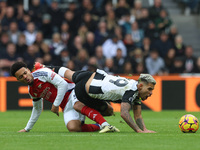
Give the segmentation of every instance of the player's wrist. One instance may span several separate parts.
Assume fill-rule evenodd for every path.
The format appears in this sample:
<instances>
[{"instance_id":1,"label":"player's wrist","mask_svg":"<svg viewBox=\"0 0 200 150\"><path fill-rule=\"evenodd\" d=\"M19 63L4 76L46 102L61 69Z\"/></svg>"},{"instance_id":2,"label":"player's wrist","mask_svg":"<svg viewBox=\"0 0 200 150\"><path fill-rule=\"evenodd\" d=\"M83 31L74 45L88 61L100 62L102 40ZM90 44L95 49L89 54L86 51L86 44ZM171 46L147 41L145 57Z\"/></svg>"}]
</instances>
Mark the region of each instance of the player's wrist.
<instances>
[{"instance_id":1,"label":"player's wrist","mask_svg":"<svg viewBox=\"0 0 200 150\"><path fill-rule=\"evenodd\" d=\"M59 109L59 106L55 106L53 103L51 110L56 111Z\"/></svg>"},{"instance_id":2,"label":"player's wrist","mask_svg":"<svg viewBox=\"0 0 200 150\"><path fill-rule=\"evenodd\" d=\"M54 101L53 106L55 107L59 107L60 104L59 103Z\"/></svg>"},{"instance_id":3,"label":"player's wrist","mask_svg":"<svg viewBox=\"0 0 200 150\"><path fill-rule=\"evenodd\" d=\"M30 130L31 129L25 128L24 127L25 132L29 132Z\"/></svg>"},{"instance_id":4,"label":"player's wrist","mask_svg":"<svg viewBox=\"0 0 200 150\"><path fill-rule=\"evenodd\" d=\"M138 129L134 131L138 132L136 133L144 132L140 129Z\"/></svg>"},{"instance_id":5,"label":"player's wrist","mask_svg":"<svg viewBox=\"0 0 200 150\"><path fill-rule=\"evenodd\" d=\"M143 131L148 131L148 129L146 128L144 128Z\"/></svg>"}]
</instances>

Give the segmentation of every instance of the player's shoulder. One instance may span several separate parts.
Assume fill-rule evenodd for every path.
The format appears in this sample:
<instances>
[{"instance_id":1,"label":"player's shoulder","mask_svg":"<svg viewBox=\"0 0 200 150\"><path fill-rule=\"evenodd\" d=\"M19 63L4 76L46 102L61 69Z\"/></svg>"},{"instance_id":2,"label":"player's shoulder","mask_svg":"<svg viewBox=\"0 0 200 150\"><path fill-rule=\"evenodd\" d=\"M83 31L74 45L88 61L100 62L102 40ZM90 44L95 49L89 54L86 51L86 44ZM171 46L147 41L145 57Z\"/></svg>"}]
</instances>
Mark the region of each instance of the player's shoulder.
<instances>
[{"instance_id":1,"label":"player's shoulder","mask_svg":"<svg viewBox=\"0 0 200 150\"><path fill-rule=\"evenodd\" d=\"M33 72L32 71L33 77L47 76L48 76L48 73L53 71L48 68L42 68L37 70Z\"/></svg>"},{"instance_id":2,"label":"player's shoulder","mask_svg":"<svg viewBox=\"0 0 200 150\"><path fill-rule=\"evenodd\" d=\"M127 102L131 104L132 103L135 101L138 95L138 90L134 90L130 89L131 90L127 90L124 94L122 98L122 102Z\"/></svg>"},{"instance_id":3,"label":"player's shoulder","mask_svg":"<svg viewBox=\"0 0 200 150\"><path fill-rule=\"evenodd\" d=\"M99 69L98 69L97 68L96 72L105 76L109 75L103 70Z\"/></svg>"},{"instance_id":4,"label":"player's shoulder","mask_svg":"<svg viewBox=\"0 0 200 150\"><path fill-rule=\"evenodd\" d=\"M132 85L132 89L133 91L137 91L139 89L137 87L138 81L132 79L129 81Z\"/></svg>"},{"instance_id":5,"label":"player's shoulder","mask_svg":"<svg viewBox=\"0 0 200 150\"><path fill-rule=\"evenodd\" d=\"M52 70L48 68L44 68L46 67L42 68L41 68L34 71L35 72L39 72L44 71L48 72L51 71L52 73Z\"/></svg>"}]
</instances>

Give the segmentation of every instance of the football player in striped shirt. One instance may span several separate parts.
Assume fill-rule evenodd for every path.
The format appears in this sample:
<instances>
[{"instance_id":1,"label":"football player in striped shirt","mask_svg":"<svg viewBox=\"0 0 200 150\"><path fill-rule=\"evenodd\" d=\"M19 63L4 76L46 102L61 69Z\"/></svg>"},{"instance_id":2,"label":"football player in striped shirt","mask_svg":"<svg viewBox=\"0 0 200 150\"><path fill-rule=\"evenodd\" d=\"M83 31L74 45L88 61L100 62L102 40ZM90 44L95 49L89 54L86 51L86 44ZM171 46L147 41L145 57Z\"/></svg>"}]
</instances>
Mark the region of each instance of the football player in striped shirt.
<instances>
[{"instance_id":1,"label":"football player in striped shirt","mask_svg":"<svg viewBox=\"0 0 200 150\"><path fill-rule=\"evenodd\" d=\"M141 114L141 101L145 100L152 95L153 90L156 83L155 79L149 74L140 74L139 80L128 79L123 77L110 75L105 72L105 71L97 69L96 72L82 71L77 71L75 72L69 69L64 67L52 66L45 66L54 70L63 77L68 79L76 84L75 89L75 93L78 99L87 106L95 109L101 113L101 114L111 116L109 115L113 113L113 109L108 105L107 101L117 102L121 102L121 116L124 120L135 132L142 133L155 133L155 131L149 130L146 127ZM109 130L109 126L105 126L100 132L105 132ZM134 121L130 114L129 111L132 107L134 115ZM36 62L35 68L45 67L41 64ZM58 73L62 71L62 74Z\"/></svg>"}]
</instances>

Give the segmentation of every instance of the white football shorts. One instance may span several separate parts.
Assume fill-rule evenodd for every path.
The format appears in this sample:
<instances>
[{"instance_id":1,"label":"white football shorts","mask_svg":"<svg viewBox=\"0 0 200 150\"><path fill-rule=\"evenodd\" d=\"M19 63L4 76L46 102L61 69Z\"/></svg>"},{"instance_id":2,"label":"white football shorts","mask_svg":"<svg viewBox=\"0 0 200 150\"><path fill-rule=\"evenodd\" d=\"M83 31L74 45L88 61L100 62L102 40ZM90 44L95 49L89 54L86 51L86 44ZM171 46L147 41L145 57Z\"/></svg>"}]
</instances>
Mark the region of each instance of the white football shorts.
<instances>
[{"instance_id":1,"label":"white football shorts","mask_svg":"<svg viewBox=\"0 0 200 150\"><path fill-rule=\"evenodd\" d=\"M72 90L71 94L69 96L68 101L64 109L63 113L65 125L67 126L68 122L72 120L79 120L82 121L80 122L85 121L85 116L82 114L76 111L73 107L74 105L78 100L75 94L74 90Z\"/></svg>"}]
</instances>

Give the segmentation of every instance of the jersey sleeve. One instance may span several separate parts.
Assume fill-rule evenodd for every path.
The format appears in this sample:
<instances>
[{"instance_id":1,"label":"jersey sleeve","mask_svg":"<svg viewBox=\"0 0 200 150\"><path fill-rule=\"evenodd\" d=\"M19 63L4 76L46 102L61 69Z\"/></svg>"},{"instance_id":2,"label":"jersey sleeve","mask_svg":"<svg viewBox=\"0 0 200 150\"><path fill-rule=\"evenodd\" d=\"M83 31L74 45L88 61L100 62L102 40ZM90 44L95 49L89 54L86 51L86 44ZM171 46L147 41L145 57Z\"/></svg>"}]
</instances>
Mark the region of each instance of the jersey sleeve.
<instances>
[{"instance_id":1,"label":"jersey sleeve","mask_svg":"<svg viewBox=\"0 0 200 150\"><path fill-rule=\"evenodd\" d=\"M45 68L38 70L39 71L45 72L43 74L43 78L41 78L45 81L43 82L48 82L54 85L57 89L57 95L55 100L53 104L56 106L59 106L61 103L65 95L65 94L68 90L68 84L61 76L51 70L52 69Z\"/></svg>"},{"instance_id":2,"label":"jersey sleeve","mask_svg":"<svg viewBox=\"0 0 200 150\"><path fill-rule=\"evenodd\" d=\"M43 102L41 98L40 100L36 101L33 101L33 105L32 112L31 116L25 128L23 128L27 131L30 131L33 127L34 125L37 121L42 111L43 106Z\"/></svg>"},{"instance_id":3,"label":"jersey sleeve","mask_svg":"<svg viewBox=\"0 0 200 150\"><path fill-rule=\"evenodd\" d=\"M40 98L34 97L29 93L30 98L34 101L32 102L40 101L38 100L43 100L43 98Z\"/></svg>"},{"instance_id":4,"label":"jersey sleeve","mask_svg":"<svg viewBox=\"0 0 200 150\"><path fill-rule=\"evenodd\" d=\"M141 98L137 97L136 98L133 103L133 105L141 105L142 101L141 103Z\"/></svg>"},{"instance_id":5,"label":"jersey sleeve","mask_svg":"<svg viewBox=\"0 0 200 150\"><path fill-rule=\"evenodd\" d=\"M122 102L126 102L130 104L131 105L132 104L137 105L141 105L141 100L142 99L138 98L137 93L138 95L138 91L129 90L125 92L122 98Z\"/></svg>"}]
</instances>

